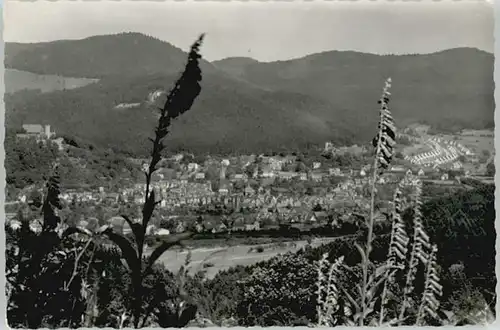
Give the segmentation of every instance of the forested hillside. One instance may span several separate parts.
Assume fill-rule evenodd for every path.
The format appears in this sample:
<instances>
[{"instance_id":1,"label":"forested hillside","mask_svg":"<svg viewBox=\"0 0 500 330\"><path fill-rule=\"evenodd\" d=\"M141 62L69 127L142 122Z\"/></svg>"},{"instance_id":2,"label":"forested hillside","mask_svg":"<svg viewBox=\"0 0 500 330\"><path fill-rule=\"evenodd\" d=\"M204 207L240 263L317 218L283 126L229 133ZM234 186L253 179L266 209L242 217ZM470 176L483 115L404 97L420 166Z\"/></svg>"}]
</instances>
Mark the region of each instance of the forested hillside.
<instances>
[{"instance_id":1,"label":"forested hillside","mask_svg":"<svg viewBox=\"0 0 500 330\"><path fill-rule=\"evenodd\" d=\"M215 152L254 152L258 150L303 148L312 145L321 145L331 139L338 144L365 144L372 136L378 117L373 101L380 92L376 87L389 75L395 82L394 87L393 114L400 127L417 122L429 124L439 130L451 131L466 128L493 128L494 101L493 96L493 55L476 49L460 48L427 55L383 56L353 52L325 52L291 60L265 63L246 58L233 58L211 63L202 60L201 66L205 74L202 93L192 112L178 122L169 139L167 149ZM6 96L6 122L9 127L18 127L24 123L50 123L58 133L69 134L104 147L108 146L135 154L147 153L144 144L155 119L154 108L145 101L150 93L159 90L168 91L177 75L177 69L183 65L184 52L168 43L135 32L115 35L90 37L82 40L60 41L36 44L6 44L6 67L46 74L57 74L62 76L102 78L98 83L69 91L58 91L41 95L35 91L20 92ZM136 107L115 109L120 103L142 103Z\"/></svg>"}]
</instances>

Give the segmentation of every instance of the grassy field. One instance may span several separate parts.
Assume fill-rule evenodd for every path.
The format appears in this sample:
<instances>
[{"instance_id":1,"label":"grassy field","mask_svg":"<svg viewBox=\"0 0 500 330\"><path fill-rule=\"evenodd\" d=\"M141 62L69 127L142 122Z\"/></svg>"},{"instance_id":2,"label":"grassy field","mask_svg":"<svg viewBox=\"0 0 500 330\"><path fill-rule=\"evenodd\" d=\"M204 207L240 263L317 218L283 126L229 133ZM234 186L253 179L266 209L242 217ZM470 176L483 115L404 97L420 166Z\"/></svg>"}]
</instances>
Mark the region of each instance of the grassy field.
<instances>
[{"instance_id":1,"label":"grassy field","mask_svg":"<svg viewBox=\"0 0 500 330\"><path fill-rule=\"evenodd\" d=\"M492 152L494 151L494 138L491 136L481 136L477 135L473 136L465 136L461 135L457 137L457 142L469 148L473 151L478 154L485 150ZM452 138L449 136L444 136L447 138Z\"/></svg>"},{"instance_id":2,"label":"grassy field","mask_svg":"<svg viewBox=\"0 0 500 330\"><path fill-rule=\"evenodd\" d=\"M53 75L41 75L28 72L11 69L5 69L5 92L8 94L23 90L41 90L41 92L49 92L59 90L79 88L97 81L97 79L77 78L64 77Z\"/></svg>"},{"instance_id":3,"label":"grassy field","mask_svg":"<svg viewBox=\"0 0 500 330\"><path fill-rule=\"evenodd\" d=\"M472 135L476 136L485 135L493 137L494 133L494 130L486 130L488 129L479 130L465 129L462 131L462 135L466 136Z\"/></svg>"},{"instance_id":4,"label":"grassy field","mask_svg":"<svg viewBox=\"0 0 500 330\"><path fill-rule=\"evenodd\" d=\"M479 154L483 151L486 150L490 152L494 151L494 130L465 130L460 134L440 134L439 136L443 139L447 140L454 141L470 149L477 154Z\"/></svg>"},{"instance_id":5,"label":"grassy field","mask_svg":"<svg viewBox=\"0 0 500 330\"><path fill-rule=\"evenodd\" d=\"M428 145L423 142L425 141L421 141L421 143L414 143L413 145L409 146L405 146L402 151L403 154L406 155L412 156L418 154L426 153L427 152L431 152L432 150Z\"/></svg>"},{"instance_id":6,"label":"grassy field","mask_svg":"<svg viewBox=\"0 0 500 330\"><path fill-rule=\"evenodd\" d=\"M200 270L205 270L207 278L213 278L219 271L228 269L237 265L250 265L290 251L296 251L306 246L308 241L294 241L296 242L276 243L260 245L263 249L257 253L257 245L242 245L226 247L202 248L190 249L191 255L190 272L194 273ZM165 264L168 270L176 273L185 262L188 251L171 250L164 253L159 261ZM345 237L338 237L334 238L319 238L311 241L311 246L318 246L336 239L341 239ZM210 267L204 268L204 264L210 264Z\"/></svg>"}]
</instances>

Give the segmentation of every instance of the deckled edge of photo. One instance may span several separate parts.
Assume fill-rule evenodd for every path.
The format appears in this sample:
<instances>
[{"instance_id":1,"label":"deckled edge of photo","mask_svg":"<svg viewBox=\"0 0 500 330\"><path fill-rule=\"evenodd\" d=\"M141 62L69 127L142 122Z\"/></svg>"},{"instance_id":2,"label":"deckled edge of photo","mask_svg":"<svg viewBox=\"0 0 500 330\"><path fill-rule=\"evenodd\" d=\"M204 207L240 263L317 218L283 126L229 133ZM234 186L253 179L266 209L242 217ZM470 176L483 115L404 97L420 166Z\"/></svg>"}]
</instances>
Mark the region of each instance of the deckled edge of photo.
<instances>
[{"instance_id":1,"label":"deckled edge of photo","mask_svg":"<svg viewBox=\"0 0 500 330\"><path fill-rule=\"evenodd\" d=\"M500 1L496 0L494 2L494 16L495 20L494 25L494 79L495 83L494 100L495 107L494 116L495 129L494 138L494 146L495 154L494 161L495 165L499 164L500 155L498 154L496 146L499 144L500 140L499 134L496 123L500 121L500 115L498 111L496 111L496 105L500 104L500 91L497 87L497 81L500 81L500 64L498 60L497 54L500 54L500 43L497 41L500 40L500 24L498 23L500 19ZM499 277L500 271L500 257L499 253L500 249L500 241L498 235L500 229L499 218L500 203L499 192L500 176L495 173L495 221L496 243L495 248L496 252L495 256L496 264L495 270L496 282L496 304L495 308L496 312L496 318L494 323L495 327L493 328L498 328L499 324L500 303L499 299L500 291Z\"/></svg>"},{"instance_id":2,"label":"deckled edge of photo","mask_svg":"<svg viewBox=\"0 0 500 330\"><path fill-rule=\"evenodd\" d=\"M4 56L3 27L4 3L0 0L0 28L2 32L0 36L0 46L1 52L0 57L2 64L0 67L0 92L1 96L0 107L1 116L0 121L0 136L1 144L0 161L2 165L0 173L1 186L0 193L1 206L0 209L0 219L3 219L2 224L2 229L0 230L1 250L0 258L1 262L0 268L3 274L0 279L0 284L4 290L0 300L0 307L5 316L5 323L0 325L0 329L11 329L8 325L6 311L5 280L5 225L5 211L4 207L5 201L5 190L6 186L4 161L5 159L4 142L5 134L5 114L4 93L5 89L4 80ZM498 279L498 274L500 274L500 257L498 251L500 251L500 245L498 235L496 241L496 266L495 271L497 279L496 290L497 297L495 322L486 325L465 326L461 329L498 329L500 325L498 318L500 311L499 297L500 291L500 287ZM500 17L500 0L475 0L482 1L494 2L494 11L495 23L494 27L495 45L494 49L496 54L500 54L500 44L496 42L497 38L500 40L500 26L497 21ZM500 181L499 176L495 174L495 209L500 211L500 198L496 198L500 192L498 188ZM500 81L500 66L495 55L494 81ZM495 124L494 148L500 142L500 138ZM495 87L495 104L500 103L500 91ZM308 327L271 327L277 329L308 329ZM498 214L496 214L495 230L498 234L500 227ZM499 164L500 156L495 151L495 164ZM495 110L495 123L500 121L500 115ZM431 327L424 327L408 326L404 328L410 329L429 328ZM392 2L401 1L416 1L414 0L379 0ZM439 329L453 329L453 326L444 326ZM373 2L377 0L352 0L357 2L362 1L368 1ZM335 327L339 330L352 327ZM221 327L209 327L205 329L218 329ZM248 329L245 327L234 327L234 329ZM314 0L317 1L337 1L335 0ZM223 3L232 0L222 0ZM186 329L200 329L192 327ZM17 0L20 1L33 1L31 0ZM266 2L261 0L254 0L260 2ZM202 0L206 2L214 0ZM348 0L336 0L339 1L350 1ZM156 329L154 328L142 328L145 329ZM308 2L312 1L294 0ZM161 0L150 0L153 1L163 1ZM251 328L261 328L259 327L248 327ZM113 329L111 328L101 328L104 329ZM449 0L443 0L447 1L453 2Z\"/></svg>"},{"instance_id":3,"label":"deckled edge of photo","mask_svg":"<svg viewBox=\"0 0 500 330\"><path fill-rule=\"evenodd\" d=\"M1 143L0 158L1 169L0 174L0 216L2 227L0 231L1 250L0 255L0 267L2 275L0 278L0 284L2 291L0 302L0 307L2 315L4 315L4 321L0 326L2 328L8 329L6 308L7 306L5 288L6 283L5 270L5 223L6 219L5 214L5 200L6 178L6 174L4 165L5 155L4 145L5 129L5 114L4 93L5 89L4 80L4 53L3 30L3 19L4 9L3 11L4 4L2 0L0 0L0 31L1 29L0 38L0 59L1 63L0 68L0 93L1 97L0 104L0 139Z\"/></svg>"}]
</instances>

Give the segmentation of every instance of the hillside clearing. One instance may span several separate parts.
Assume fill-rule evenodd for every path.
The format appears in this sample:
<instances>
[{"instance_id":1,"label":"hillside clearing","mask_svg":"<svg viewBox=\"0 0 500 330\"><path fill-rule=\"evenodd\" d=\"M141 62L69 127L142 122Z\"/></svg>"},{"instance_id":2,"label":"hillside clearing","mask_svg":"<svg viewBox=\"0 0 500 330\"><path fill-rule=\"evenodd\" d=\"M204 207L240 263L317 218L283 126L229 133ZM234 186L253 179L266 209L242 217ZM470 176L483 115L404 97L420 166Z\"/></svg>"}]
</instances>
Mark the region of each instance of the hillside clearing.
<instances>
[{"instance_id":1,"label":"hillside clearing","mask_svg":"<svg viewBox=\"0 0 500 330\"><path fill-rule=\"evenodd\" d=\"M44 75L13 69L5 69L5 92L8 94L24 90L39 90L43 93L45 93L62 90L68 90L78 88L97 82L99 79L82 78L66 77L55 75Z\"/></svg>"}]
</instances>

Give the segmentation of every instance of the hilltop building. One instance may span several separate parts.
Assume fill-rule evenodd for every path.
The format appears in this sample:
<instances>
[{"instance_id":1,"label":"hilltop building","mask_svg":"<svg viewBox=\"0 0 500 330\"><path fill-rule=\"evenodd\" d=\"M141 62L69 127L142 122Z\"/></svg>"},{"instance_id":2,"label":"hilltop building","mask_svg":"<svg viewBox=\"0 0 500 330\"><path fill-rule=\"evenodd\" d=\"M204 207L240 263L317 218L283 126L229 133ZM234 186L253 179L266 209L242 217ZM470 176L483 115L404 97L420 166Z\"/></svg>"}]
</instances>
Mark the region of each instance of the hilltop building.
<instances>
[{"instance_id":1,"label":"hilltop building","mask_svg":"<svg viewBox=\"0 0 500 330\"><path fill-rule=\"evenodd\" d=\"M45 126L38 124L23 124L22 127L25 132L25 133L16 134L18 138L35 138L39 141L47 140L50 139L55 136L56 133L51 131L51 129L50 125L45 125Z\"/></svg>"}]
</instances>

